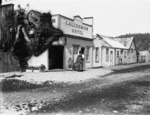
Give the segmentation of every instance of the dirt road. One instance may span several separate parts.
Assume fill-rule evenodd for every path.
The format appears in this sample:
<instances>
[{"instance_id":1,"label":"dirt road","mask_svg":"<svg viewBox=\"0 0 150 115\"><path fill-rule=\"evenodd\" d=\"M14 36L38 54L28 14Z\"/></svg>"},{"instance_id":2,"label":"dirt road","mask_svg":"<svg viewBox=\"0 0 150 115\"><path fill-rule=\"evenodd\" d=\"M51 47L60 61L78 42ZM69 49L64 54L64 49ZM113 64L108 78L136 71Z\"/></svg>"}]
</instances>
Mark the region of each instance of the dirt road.
<instances>
[{"instance_id":1,"label":"dirt road","mask_svg":"<svg viewBox=\"0 0 150 115\"><path fill-rule=\"evenodd\" d=\"M4 101L4 102L8 104L25 103L34 99L37 103L37 105L36 106L42 103L44 106L41 107L38 111L38 113L43 114L58 113L67 114L65 113L71 114L69 113L76 114L90 113L95 114L119 114L117 115L124 114L137 114L141 115L144 112L148 113L149 112L146 108L150 107L149 106L149 102L150 92L149 93L150 79L149 77L150 73L150 69L148 69L148 66L143 66L136 68L129 69L125 69L123 72L122 70L115 72L112 74L99 77L82 83L66 85L65 87L59 87L51 88L47 86L48 87L37 88L37 89L21 91L17 92L3 93ZM32 114L37 114L33 112ZM143 86L140 84L144 84Z\"/></svg>"}]
</instances>

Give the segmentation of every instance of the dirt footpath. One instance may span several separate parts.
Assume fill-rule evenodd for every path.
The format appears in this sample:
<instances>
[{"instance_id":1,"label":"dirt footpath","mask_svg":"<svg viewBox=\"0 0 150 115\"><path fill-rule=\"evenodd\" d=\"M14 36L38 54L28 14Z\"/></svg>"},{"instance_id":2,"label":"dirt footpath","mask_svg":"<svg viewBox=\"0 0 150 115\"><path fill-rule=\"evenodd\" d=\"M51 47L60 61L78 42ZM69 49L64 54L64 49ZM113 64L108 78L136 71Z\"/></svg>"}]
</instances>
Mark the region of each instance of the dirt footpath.
<instances>
[{"instance_id":1,"label":"dirt footpath","mask_svg":"<svg viewBox=\"0 0 150 115\"><path fill-rule=\"evenodd\" d=\"M99 68L97 69L87 69L87 70L82 72L70 71L63 71L61 70L57 71L43 72L45 73L39 72L26 72L22 73L18 72L12 72L4 73L0 74L1 78L5 78L11 76L15 76L13 75L19 76L14 78L20 80L24 80L28 82L32 82L41 83L47 81L64 82L78 83L83 82L86 80L87 80L99 77L99 76L103 76L111 73L112 71L113 70L103 68Z\"/></svg>"}]
</instances>

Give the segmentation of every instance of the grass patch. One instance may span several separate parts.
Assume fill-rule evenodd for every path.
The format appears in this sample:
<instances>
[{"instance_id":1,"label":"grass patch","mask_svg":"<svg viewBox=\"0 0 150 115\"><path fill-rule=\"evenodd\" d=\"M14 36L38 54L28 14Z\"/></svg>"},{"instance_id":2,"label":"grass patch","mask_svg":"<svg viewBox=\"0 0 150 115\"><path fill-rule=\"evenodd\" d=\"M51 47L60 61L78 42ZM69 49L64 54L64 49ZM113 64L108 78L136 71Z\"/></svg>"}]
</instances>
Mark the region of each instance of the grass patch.
<instances>
[{"instance_id":1,"label":"grass patch","mask_svg":"<svg viewBox=\"0 0 150 115\"><path fill-rule=\"evenodd\" d=\"M63 82L59 82L49 81L44 82L40 84L32 83L28 82L24 80L12 79L3 79L0 83L0 90L3 92L7 92L18 91L31 89L35 89L43 87L56 88L60 88L68 86L68 84Z\"/></svg>"},{"instance_id":2,"label":"grass patch","mask_svg":"<svg viewBox=\"0 0 150 115\"><path fill-rule=\"evenodd\" d=\"M1 88L2 92L3 92L18 91L28 89L32 89L41 87L42 85L30 83L26 81L22 80L12 79L3 79L1 83L0 84L1 84Z\"/></svg>"}]
</instances>

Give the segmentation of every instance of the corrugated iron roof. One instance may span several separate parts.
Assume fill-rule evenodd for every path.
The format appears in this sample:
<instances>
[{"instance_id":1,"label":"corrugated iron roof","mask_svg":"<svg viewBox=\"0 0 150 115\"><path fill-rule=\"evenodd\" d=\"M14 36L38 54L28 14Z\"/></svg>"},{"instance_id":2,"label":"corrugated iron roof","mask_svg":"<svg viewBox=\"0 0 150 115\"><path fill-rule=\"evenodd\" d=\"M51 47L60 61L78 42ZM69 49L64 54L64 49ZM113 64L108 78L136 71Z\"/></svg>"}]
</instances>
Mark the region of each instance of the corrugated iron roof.
<instances>
[{"instance_id":1,"label":"corrugated iron roof","mask_svg":"<svg viewBox=\"0 0 150 115\"><path fill-rule=\"evenodd\" d=\"M101 35L98 34L98 37L102 38L104 42L103 45L103 46L115 48L123 49L127 49L127 47L123 45L123 44L116 40L111 37L109 37Z\"/></svg>"},{"instance_id":2,"label":"corrugated iron roof","mask_svg":"<svg viewBox=\"0 0 150 115\"><path fill-rule=\"evenodd\" d=\"M133 39L133 37L129 37L127 38L114 38L114 40L116 40L120 42L122 44L127 48L129 49L131 46Z\"/></svg>"}]
</instances>

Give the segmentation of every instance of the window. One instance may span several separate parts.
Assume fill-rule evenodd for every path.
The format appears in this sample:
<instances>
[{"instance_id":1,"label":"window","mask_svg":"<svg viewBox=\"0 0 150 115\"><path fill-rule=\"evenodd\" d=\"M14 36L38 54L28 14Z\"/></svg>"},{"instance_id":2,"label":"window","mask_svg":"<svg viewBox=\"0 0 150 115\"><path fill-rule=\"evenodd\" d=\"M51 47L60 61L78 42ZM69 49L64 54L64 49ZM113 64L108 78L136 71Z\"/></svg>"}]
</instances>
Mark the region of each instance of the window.
<instances>
[{"instance_id":1,"label":"window","mask_svg":"<svg viewBox=\"0 0 150 115\"><path fill-rule=\"evenodd\" d=\"M73 54L78 54L79 46L77 45L73 45Z\"/></svg>"},{"instance_id":2,"label":"window","mask_svg":"<svg viewBox=\"0 0 150 115\"><path fill-rule=\"evenodd\" d=\"M126 55L126 51L124 51L124 58L126 58L127 54Z\"/></svg>"},{"instance_id":3,"label":"window","mask_svg":"<svg viewBox=\"0 0 150 115\"><path fill-rule=\"evenodd\" d=\"M121 49L121 54L123 54L123 49Z\"/></svg>"},{"instance_id":4,"label":"window","mask_svg":"<svg viewBox=\"0 0 150 115\"><path fill-rule=\"evenodd\" d=\"M131 49L131 53L133 53L133 49Z\"/></svg>"},{"instance_id":5,"label":"window","mask_svg":"<svg viewBox=\"0 0 150 115\"><path fill-rule=\"evenodd\" d=\"M87 47L86 54L86 61L90 61L90 56L89 58L90 54L90 47Z\"/></svg>"},{"instance_id":6,"label":"window","mask_svg":"<svg viewBox=\"0 0 150 115\"><path fill-rule=\"evenodd\" d=\"M106 61L109 61L109 49L106 49Z\"/></svg>"},{"instance_id":7,"label":"window","mask_svg":"<svg viewBox=\"0 0 150 115\"><path fill-rule=\"evenodd\" d=\"M119 58L119 51L117 51L117 58Z\"/></svg>"},{"instance_id":8,"label":"window","mask_svg":"<svg viewBox=\"0 0 150 115\"><path fill-rule=\"evenodd\" d=\"M130 54L130 50L128 50L127 54L129 55Z\"/></svg>"},{"instance_id":9,"label":"window","mask_svg":"<svg viewBox=\"0 0 150 115\"><path fill-rule=\"evenodd\" d=\"M98 62L99 60L99 48L97 48L99 47L95 48L95 61Z\"/></svg>"}]
</instances>

